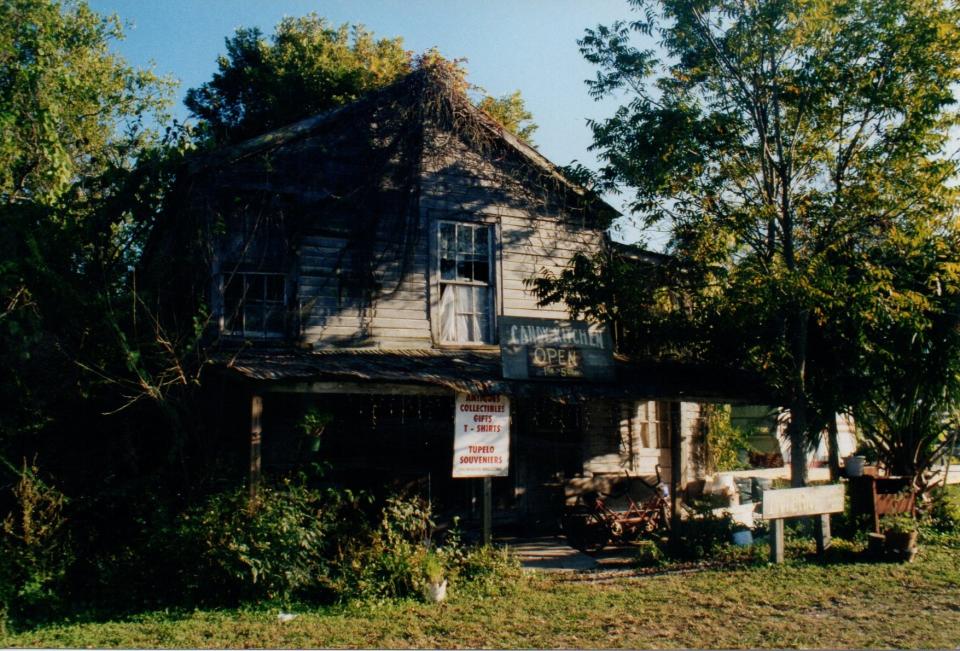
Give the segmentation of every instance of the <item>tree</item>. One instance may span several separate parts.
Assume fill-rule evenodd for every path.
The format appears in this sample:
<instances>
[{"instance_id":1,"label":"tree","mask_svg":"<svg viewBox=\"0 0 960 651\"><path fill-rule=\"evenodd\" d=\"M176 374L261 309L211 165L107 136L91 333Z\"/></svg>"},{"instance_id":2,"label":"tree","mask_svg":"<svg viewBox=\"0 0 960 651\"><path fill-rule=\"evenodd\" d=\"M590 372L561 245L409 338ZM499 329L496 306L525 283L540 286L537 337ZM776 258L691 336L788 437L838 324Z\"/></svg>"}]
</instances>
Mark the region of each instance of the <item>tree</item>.
<instances>
[{"instance_id":1,"label":"tree","mask_svg":"<svg viewBox=\"0 0 960 651\"><path fill-rule=\"evenodd\" d=\"M505 128L526 142L530 143L534 132L539 128L533 121L533 115L526 108L521 92L518 90L497 98L488 95L481 99L477 106L486 112Z\"/></svg>"},{"instance_id":2,"label":"tree","mask_svg":"<svg viewBox=\"0 0 960 651\"><path fill-rule=\"evenodd\" d=\"M663 222L670 226L674 289L687 297L681 311L698 325L686 347L758 371L790 415L793 482L800 486L806 477L803 450L816 440L836 410L850 409L861 399L860 381L881 383L881 376L867 371L882 345L894 345L872 326L885 319L889 331L930 333L930 314L940 311L931 282L945 295L956 296L957 249L925 268L891 274L883 265L899 265L955 233L954 161L944 155L950 130L957 122L952 89L960 77L960 24L956 7L938 0L844 0L839 3L758 1L631 0L639 19L589 30L580 42L582 54L600 69L588 89L597 98L624 92L630 99L609 120L593 123L594 146L605 163L598 178L601 186L633 189L632 210L647 225ZM638 47L633 39L658 36L663 51ZM562 285L547 278L540 291L564 292Z\"/></svg>"},{"instance_id":3,"label":"tree","mask_svg":"<svg viewBox=\"0 0 960 651\"><path fill-rule=\"evenodd\" d=\"M262 133L355 100L367 92L390 83L411 70L411 53L404 49L401 38L377 39L362 26L332 26L323 18L312 13L300 18L286 17L278 24L269 42L258 28L242 28L226 41L227 54L217 59L218 70L210 81L187 91L185 104L209 132L215 144L234 142Z\"/></svg>"},{"instance_id":4,"label":"tree","mask_svg":"<svg viewBox=\"0 0 960 651\"><path fill-rule=\"evenodd\" d=\"M226 55L217 58L218 70L210 81L187 91L185 103L214 145L222 145L255 136L358 99L366 93L394 82L417 66L443 59L435 50L427 51L417 64L400 37L378 39L361 25L331 26L326 19L312 13L300 18L286 17L275 28L273 36L267 41L259 28L239 28L226 42ZM511 132L528 142L537 128L518 91L498 98L483 95L477 105Z\"/></svg>"},{"instance_id":5,"label":"tree","mask_svg":"<svg viewBox=\"0 0 960 651\"><path fill-rule=\"evenodd\" d=\"M124 367L123 356L103 322L114 301L126 292L128 274L142 243L157 186L137 164L154 156L157 137L146 125L163 120L171 84L148 71L134 69L109 51L111 41L123 37L118 18L96 15L83 1L10 0L0 4L0 114L3 136L0 146L0 359L5 371L0 382L0 401L8 405L0 432L0 453L31 453L43 447L42 434L61 428L60 434L80 425L95 409L91 386L96 377L82 372L79 365ZM72 447L50 443L46 451L68 457Z\"/></svg>"}]
</instances>

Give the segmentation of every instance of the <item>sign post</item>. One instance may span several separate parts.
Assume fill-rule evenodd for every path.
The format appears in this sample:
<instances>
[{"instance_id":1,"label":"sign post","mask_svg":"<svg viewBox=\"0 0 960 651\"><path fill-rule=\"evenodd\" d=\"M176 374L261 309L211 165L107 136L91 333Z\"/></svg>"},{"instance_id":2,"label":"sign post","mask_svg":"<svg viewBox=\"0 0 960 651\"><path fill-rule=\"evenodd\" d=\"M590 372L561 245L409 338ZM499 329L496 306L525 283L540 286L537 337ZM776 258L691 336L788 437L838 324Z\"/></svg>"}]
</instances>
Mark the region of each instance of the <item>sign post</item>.
<instances>
[{"instance_id":1,"label":"sign post","mask_svg":"<svg viewBox=\"0 0 960 651\"><path fill-rule=\"evenodd\" d=\"M484 545L489 545L492 537L492 477L507 477L509 469L510 422L510 405L508 397L500 395L457 394L455 402L455 415L454 452L452 476L456 478L483 478L482 528Z\"/></svg>"},{"instance_id":2,"label":"sign post","mask_svg":"<svg viewBox=\"0 0 960 651\"><path fill-rule=\"evenodd\" d=\"M763 491L762 512L763 519L771 521L771 545L770 560L774 563L782 563L784 559L784 519L793 517L816 516L817 553L821 553L830 546L830 529L829 514L844 511L844 487L841 483L829 485L777 490Z\"/></svg>"}]
</instances>

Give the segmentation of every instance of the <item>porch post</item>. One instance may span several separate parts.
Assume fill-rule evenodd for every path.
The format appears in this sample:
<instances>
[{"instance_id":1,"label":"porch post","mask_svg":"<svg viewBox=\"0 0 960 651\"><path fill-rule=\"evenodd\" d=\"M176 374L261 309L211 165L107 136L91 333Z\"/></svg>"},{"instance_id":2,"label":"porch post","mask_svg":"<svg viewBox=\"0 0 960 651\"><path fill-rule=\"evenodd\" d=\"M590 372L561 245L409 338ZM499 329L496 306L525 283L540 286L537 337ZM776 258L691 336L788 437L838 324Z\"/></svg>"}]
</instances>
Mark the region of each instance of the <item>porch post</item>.
<instances>
[{"instance_id":1,"label":"porch post","mask_svg":"<svg viewBox=\"0 0 960 651\"><path fill-rule=\"evenodd\" d=\"M482 535L483 545L488 546L491 544L492 536L492 480L490 476L486 476L482 478L483 488L482 523Z\"/></svg>"},{"instance_id":2,"label":"porch post","mask_svg":"<svg viewBox=\"0 0 960 651\"><path fill-rule=\"evenodd\" d=\"M670 458L671 462L670 477L670 489L671 525L670 536L672 545L678 545L680 541L680 516L678 508L678 494L680 489L682 474L682 440L681 417L681 403L672 400L670 404Z\"/></svg>"},{"instance_id":3,"label":"porch post","mask_svg":"<svg viewBox=\"0 0 960 651\"><path fill-rule=\"evenodd\" d=\"M251 418L250 441L249 487L249 495L251 499L255 499L261 480L261 419L263 407L263 401L262 397L259 393L254 392L251 398Z\"/></svg>"}]
</instances>

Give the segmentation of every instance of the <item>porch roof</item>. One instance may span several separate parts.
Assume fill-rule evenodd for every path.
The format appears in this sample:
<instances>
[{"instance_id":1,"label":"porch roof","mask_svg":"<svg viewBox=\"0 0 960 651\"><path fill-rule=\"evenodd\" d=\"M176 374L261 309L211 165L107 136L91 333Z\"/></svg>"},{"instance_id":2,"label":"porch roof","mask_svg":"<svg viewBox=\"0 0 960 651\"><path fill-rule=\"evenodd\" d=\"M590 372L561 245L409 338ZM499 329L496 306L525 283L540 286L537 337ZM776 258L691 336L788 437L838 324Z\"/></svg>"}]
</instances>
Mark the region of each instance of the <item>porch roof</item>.
<instances>
[{"instance_id":1,"label":"porch roof","mask_svg":"<svg viewBox=\"0 0 960 651\"><path fill-rule=\"evenodd\" d=\"M353 349L304 350L285 348L248 348L235 351L219 351L211 355L211 364L226 373L267 385L263 388L281 390L285 386L314 382L347 382L368 385L372 390L377 384L405 385L415 391L417 386L454 392L546 397L574 401L587 398L662 399L715 402L769 403L770 398L754 375L730 369L674 362L638 361L615 355L615 382L603 382L576 380L516 380L503 378L500 352L496 349L455 350L439 349L407 349L401 350Z\"/></svg>"}]
</instances>

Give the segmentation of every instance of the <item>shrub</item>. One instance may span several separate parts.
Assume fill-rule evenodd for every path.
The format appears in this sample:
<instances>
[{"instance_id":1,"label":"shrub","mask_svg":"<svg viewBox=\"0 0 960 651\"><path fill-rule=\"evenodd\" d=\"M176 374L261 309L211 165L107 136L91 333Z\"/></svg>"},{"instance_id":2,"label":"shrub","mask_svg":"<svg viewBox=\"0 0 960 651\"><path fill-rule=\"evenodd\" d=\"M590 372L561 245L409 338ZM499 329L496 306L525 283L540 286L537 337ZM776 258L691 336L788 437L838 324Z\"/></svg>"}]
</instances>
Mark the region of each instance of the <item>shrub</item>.
<instances>
[{"instance_id":1,"label":"shrub","mask_svg":"<svg viewBox=\"0 0 960 651\"><path fill-rule=\"evenodd\" d=\"M463 549L458 556L453 572L454 585L464 593L481 597L489 597L506 595L513 592L522 578L522 571L519 561L507 549L490 546L477 546Z\"/></svg>"},{"instance_id":2,"label":"shrub","mask_svg":"<svg viewBox=\"0 0 960 651\"><path fill-rule=\"evenodd\" d=\"M352 496L332 491L321 492L294 481L286 480L273 487L263 486L252 500L243 488L214 495L198 507L190 509L181 516L176 538L181 550L193 550L194 556L181 569L183 583L188 590L203 600L277 599L287 601L296 596L313 595L324 592L330 582L331 566L341 553L337 543L345 521L342 516L344 501Z\"/></svg>"},{"instance_id":3,"label":"shrub","mask_svg":"<svg viewBox=\"0 0 960 651\"><path fill-rule=\"evenodd\" d=\"M9 617L17 622L26 622L47 617L60 607L65 576L74 558L63 510L65 503L65 496L55 488L40 479L38 468L24 462L13 490L13 508L5 517L0 528L0 592L0 625Z\"/></svg>"},{"instance_id":4,"label":"shrub","mask_svg":"<svg viewBox=\"0 0 960 651\"><path fill-rule=\"evenodd\" d=\"M408 597L421 592L425 582L424 568L433 528L428 505L420 498L404 499L397 496L387 499L381 512L379 525L367 540L356 540L340 565L335 587L340 597L387 598Z\"/></svg>"},{"instance_id":5,"label":"shrub","mask_svg":"<svg viewBox=\"0 0 960 651\"><path fill-rule=\"evenodd\" d=\"M653 540L642 540L637 544L636 549L635 564L639 567L656 567L662 565L664 560L663 553L658 545Z\"/></svg>"},{"instance_id":6,"label":"shrub","mask_svg":"<svg viewBox=\"0 0 960 651\"><path fill-rule=\"evenodd\" d=\"M960 533L960 492L959 487L943 487L933 491L929 510L926 515L923 524L938 533Z\"/></svg>"},{"instance_id":7,"label":"shrub","mask_svg":"<svg viewBox=\"0 0 960 651\"><path fill-rule=\"evenodd\" d=\"M714 513L708 504L699 504L695 502L693 506L695 515L681 523L681 544L675 548L670 549L670 554L676 558L687 560L698 560L713 556L723 547L729 544L734 527L734 523L730 515L719 516Z\"/></svg>"}]
</instances>

